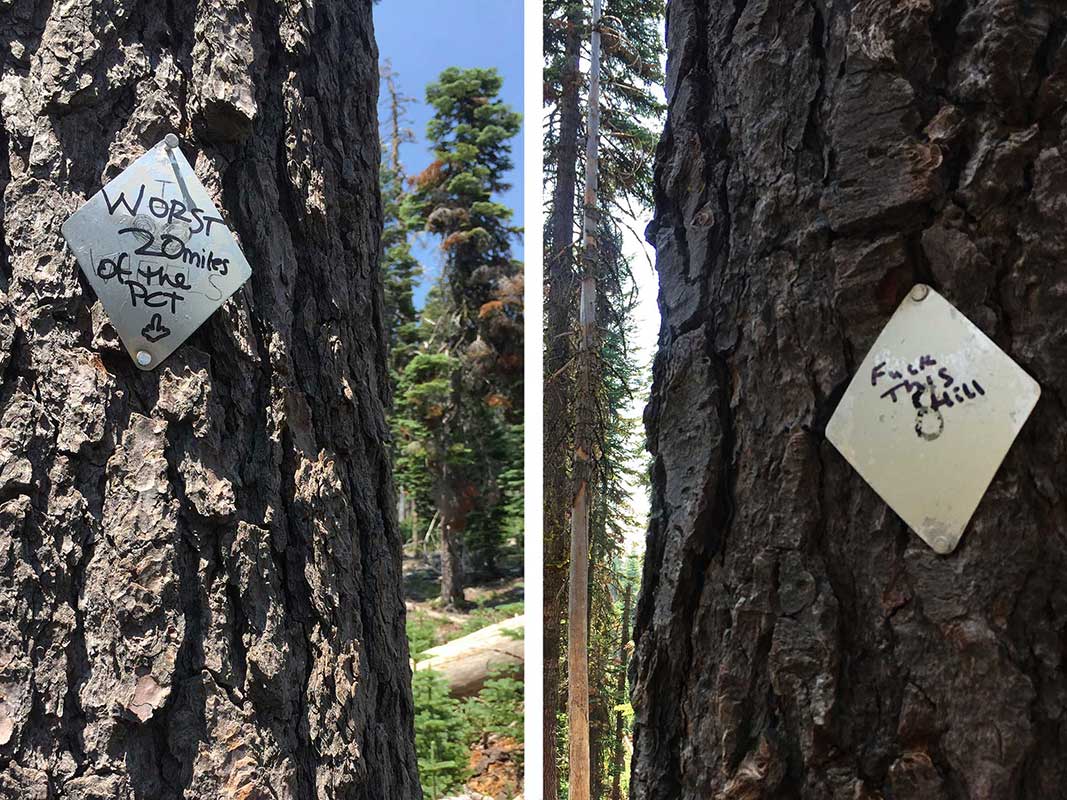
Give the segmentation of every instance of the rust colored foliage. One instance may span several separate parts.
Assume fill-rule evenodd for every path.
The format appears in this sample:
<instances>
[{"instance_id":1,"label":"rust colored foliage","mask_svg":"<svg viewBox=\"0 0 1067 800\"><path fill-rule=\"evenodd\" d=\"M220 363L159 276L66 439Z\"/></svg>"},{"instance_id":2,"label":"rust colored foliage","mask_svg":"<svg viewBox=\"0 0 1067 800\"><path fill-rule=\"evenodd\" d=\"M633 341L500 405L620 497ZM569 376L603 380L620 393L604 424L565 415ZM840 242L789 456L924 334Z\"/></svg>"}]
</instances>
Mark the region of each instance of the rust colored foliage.
<instances>
[{"instance_id":1,"label":"rust colored foliage","mask_svg":"<svg viewBox=\"0 0 1067 800\"><path fill-rule=\"evenodd\" d=\"M439 185L443 176L443 162L439 160L435 160L430 164L421 172L411 178L411 184L415 189L422 190Z\"/></svg>"}]
</instances>

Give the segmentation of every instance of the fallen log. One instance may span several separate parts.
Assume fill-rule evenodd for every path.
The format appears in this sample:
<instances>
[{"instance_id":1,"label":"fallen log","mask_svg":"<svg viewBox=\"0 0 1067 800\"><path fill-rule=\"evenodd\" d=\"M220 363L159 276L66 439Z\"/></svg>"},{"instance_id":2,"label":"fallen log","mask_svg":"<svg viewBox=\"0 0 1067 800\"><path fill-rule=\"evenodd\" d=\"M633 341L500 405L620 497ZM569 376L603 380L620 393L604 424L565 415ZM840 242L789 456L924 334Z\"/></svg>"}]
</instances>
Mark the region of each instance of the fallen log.
<instances>
[{"instance_id":1,"label":"fallen log","mask_svg":"<svg viewBox=\"0 0 1067 800\"><path fill-rule=\"evenodd\" d=\"M523 663L524 648L523 643L524 617L520 615L486 627L442 645L426 650L419 661L414 664L414 670L433 669L448 682L451 694L458 697L466 697L476 694L484 685L492 669L497 666Z\"/></svg>"}]
</instances>

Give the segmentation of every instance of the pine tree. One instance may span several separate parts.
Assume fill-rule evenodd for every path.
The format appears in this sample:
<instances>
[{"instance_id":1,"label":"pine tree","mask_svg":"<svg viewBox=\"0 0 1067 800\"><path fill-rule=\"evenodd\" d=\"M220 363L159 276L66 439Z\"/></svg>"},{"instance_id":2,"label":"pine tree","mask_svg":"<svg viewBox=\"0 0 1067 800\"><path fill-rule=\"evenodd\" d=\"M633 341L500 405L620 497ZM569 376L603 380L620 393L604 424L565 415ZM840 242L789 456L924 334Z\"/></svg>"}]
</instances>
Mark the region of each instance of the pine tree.
<instances>
[{"instance_id":1,"label":"pine tree","mask_svg":"<svg viewBox=\"0 0 1067 800\"><path fill-rule=\"evenodd\" d=\"M1067 638L1067 435L1067 336L1064 131L1067 7L1059 0L1012 3L770 3L670 4L670 59L679 69L656 166L656 215L648 234L657 244L662 320L646 422L653 460L650 528L634 627L633 697L636 714L631 794L634 800L698 800L741 797L1043 800L1063 796L1067 778ZM1041 383L1042 395L951 555L939 555L917 537L825 438L825 427L875 337L918 281L933 286ZM923 463L928 442L913 435L903 470Z\"/></svg>"},{"instance_id":2,"label":"pine tree","mask_svg":"<svg viewBox=\"0 0 1067 800\"><path fill-rule=\"evenodd\" d=\"M463 702L452 697L445 679L431 669L421 669L414 673L412 680L416 711L414 723L415 741L424 800L437 800L446 793L460 788L469 775L469 746L472 730L467 714L463 714Z\"/></svg>"},{"instance_id":3,"label":"pine tree","mask_svg":"<svg viewBox=\"0 0 1067 800\"><path fill-rule=\"evenodd\" d=\"M590 702L591 736L591 795L598 800L606 796L611 781L616 739L613 723L617 706L626 702L625 667L619 661L620 600L627 588L625 537L638 524L633 515L629 493L642 479L634 470L644 446L638 417L630 416L634 398L645 388L642 381L643 368L629 344L634 335L632 316L637 297L629 264L622 252L622 235L609 221L602 224L598 285L600 289L598 317L602 322L600 354L601 372L596 404L601 435L590 549L590 626L589 647L592 672Z\"/></svg>"},{"instance_id":4,"label":"pine tree","mask_svg":"<svg viewBox=\"0 0 1067 800\"><path fill-rule=\"evenodd\" d=\"M380 172L380 187L383 209L382 264L385 322L390 349L391 384L395 393L398 376L412 355L419 339L414 294L415 283L423 270L412 252L409 229L400 212L406 194L404 185L406 177L400 158L400 145L414 140L412 131L404 127L406 109L412 98L403 95L397 85L397 76L387 61L382 68L382 78L385 84L386 115Z\"/></svg>"},{"instance_id":5,"label":"pine tree","mask_svg":"<svg viewBox=\"0 0 1067 800\"><path fill-rule=\"evenodd\" d=\"M29 2L0 2L4 55L0 78L0 779L0 798L106 798L251 798L415 800L419 795L401 579L400 538L392 511L393 483L386 446L387 365L382 303L377 118L372 101L379 87L371 4L326 0L310 3ZM252 265L253 277L155 370L144 373L133 364L63 239L61 225L89 196L172 132Z\"/></svg>"},{"instance_id":6,"label":"pine tree","mask_svg":"<svg viewBox=\"0 0 1067 800\"><path fill-rule=\"evenodd\" d=\"M519 232L510 222L512 211L494 198L507 188L504 175L511 166L509 140L519 132L521 117L497 98L502 82L496 70L447 68L425 95L436 112L426 128L436 160L417 177L402 209L405 221L440 237L444 262L436 309L421 365L415 369L429 384L424 391L417 386L407 387L411 422L432 478L436 508L441 520L442 598L448 606L464 603L462 555L465 540L469 540L482 560L490 560L499 542L499 510L502 505L514 509L514 472L517 456L504 440L513 439L522 414L522 268L511 256L511 242ZM502 486L501 475L509 475L510 486Z\"/></svg>"},{"instance_id":7,"label":"pine tree","mask_svg":"<svg viewBox=\"0 0 1067 800\"><path fill-rule=\"evenodd\" d=\"M659 100L662 2L627 0L606 3L598 30L602 43L595 201L599 247L592 272L597 284L596 366L582 368L592 379L595 410L591 440L596 459L590 515L589 642L595 686L601 663L606 671L615 663L618 622L611 591L617 549L610 545L608 530L627 523L621 469L626 460L609 441L629 437L630 452L637 441L636 420L620 426L633 386L618 395L612 381L627 370L612 360L626 352L630 282L615 273L628 268L618 259L620 218L628 218L651 203L651 158L658 131L655 119L663 110ZM556 721L559 713L560 639L564 614L561 600L566 580L568 533L561 509L572 492L571 448L575 430L576 360L578 231L579 201L576 182L585 178L586 161L579 146L589 109L582 99L585 78L581 69L590 39L591 1L550 0L545 5L546 183L551 190L545 229L546 294L545 472L546 476L545 545L545 743L544 783L547 798L558 796ZM610 739L610 710L614 704L608 692L593 692L590 713L600 723L590 744L596 761L590 789L602 794ZM568 673L567 688L575 689L575 679Z\"/></svg>"},{"instance_id":8,"label":"pine tree","mask_svg":"<svg viewBox=\"0 0 1067 800\"><path fill-rule=\"evenodd\" d=\"M397 75L388 61L382 66L381 75L384 86L384 116L380 186L383 207L382 266L385 329L389 348L389 369L391 398L395 401L406 365L415 354L421 341L423 329L419 324L414 298L415 283L423 271L411 248L411 232L401 213L405 190L406 175L400 159L400 145L414 141L413 131L405 127L406 108L414 99L404 95L398 86ZM430 518L424 511L432 506L432 494L421 462L405 450L410 440L410 431L405 426L406 420L394 418L392 449L399 493L399 520L402 530L410 530L411 539L417 544L419 520Z\"/></svg>"}]
</instances>

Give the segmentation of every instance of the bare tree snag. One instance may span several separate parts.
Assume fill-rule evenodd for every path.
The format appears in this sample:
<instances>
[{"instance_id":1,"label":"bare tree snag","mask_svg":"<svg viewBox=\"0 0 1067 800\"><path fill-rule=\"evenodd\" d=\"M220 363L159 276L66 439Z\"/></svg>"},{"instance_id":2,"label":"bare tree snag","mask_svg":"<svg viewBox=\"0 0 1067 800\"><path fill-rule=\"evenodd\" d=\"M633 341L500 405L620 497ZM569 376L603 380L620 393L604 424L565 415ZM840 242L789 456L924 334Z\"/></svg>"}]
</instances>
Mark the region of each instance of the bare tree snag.
<instances>
[{"instance_id":1,"label":"bare tree snag","mask_svg":"<svg viewBox=\"0 0 1067 800\"><path fill-rule=\"evenodd\" d=\"M1065 298L1067 175L1063 121L1067 91L1067 12L1061 2L980 0L945 2L708 2L672 0L667 11L669 119L657 158L657 212L648 234L657 251L663 321L647 424L653 463L653 515L636 622L633 686L636 734L631 796L639 800L705 798L1029 800L1062 796L1067 779L1067 536L1067 302ZM895 307L917 280L939 290L1041 383L1043 396L993 482L955 554L942 558L914 536L824 439L823 430L849 378Z\"/></svg>"},{"instance_id":2,"label":"bare tree snag","mask_svg":"<svg viewBox=\"0 0 1067 800\"><path fill-rule=\"evenodd\" d=\"M335 0L300 4L0 0L0 194L0 796L16 798L420 798L412 739L412 705L401 593L400 551L383 410L387 387L378 260L381 212L378 196L377 71L370 3ZM251 281L157 370L143 374L132 364L61 239L60 225L79 205L138 155L172 131L239 238L253 270Z\"/></svg>"},{"instance_id":3,"label":"bare tree snag","mask_svg":"<svg viewBox=\"0 0 1067 800\"><path fill-rule=\"evenodd\" d=\"M551 206L546 224L545 278L548 284L546 295L544 375L544 508L543 512L544 558L544 657L542 721L543 741L543 789L546 800L558 800L560 783L557 755L561 692L560 663L567 580L569 535L567 513L571 490L568 467L573 453L573 432L568 371L575 349L571 326L576 293L574 246L575 234L577 174L581 120L580 92L582 81L580 61L585 0L575 0L568 5L566 16L566 67L559 104L558 150Z\"/></svg>"},{"instance_id":4,"label":"bare tree snag","mask_svg":"<svg viewBox=\"0 0 1067 800\"><path fill-rule=\"evenodd\" d=\"M599 137L600 18L602 0L593 0L591 35L582 236L582 269L579 298L579 324L576 371L575 422L575 441L572 473L574 492L571 509L570 562L568 580L568 707L569 760L568 800L590 800L589 657L589 575L591 492L594 481L597 422L596 391L599 361L597 349L598 337L596 324L599 218L597 200Z\"/></svg>"}]
</instances>

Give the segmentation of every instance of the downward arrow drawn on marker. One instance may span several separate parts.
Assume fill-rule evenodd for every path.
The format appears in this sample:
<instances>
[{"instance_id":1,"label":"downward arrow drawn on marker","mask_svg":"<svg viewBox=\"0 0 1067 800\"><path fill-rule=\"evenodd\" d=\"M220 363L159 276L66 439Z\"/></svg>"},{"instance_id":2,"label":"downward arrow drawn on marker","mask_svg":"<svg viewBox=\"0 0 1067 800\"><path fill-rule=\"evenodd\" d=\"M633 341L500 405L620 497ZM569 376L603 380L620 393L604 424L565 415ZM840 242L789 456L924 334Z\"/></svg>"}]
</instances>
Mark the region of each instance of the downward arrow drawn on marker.
<instances>
[{"instance_id":1,"label":"downward arrow drawn on marker","mask_svg":"<svg viewBox=\"0 0 1067 800\"><path fill-rule=\"evenodd\" d=\"M164 326L160 314L157 313L152 316L150 323L142 329L142 335L150 342L155 342L170 335L170 329Z\"/></svg>"}]
</instances>

